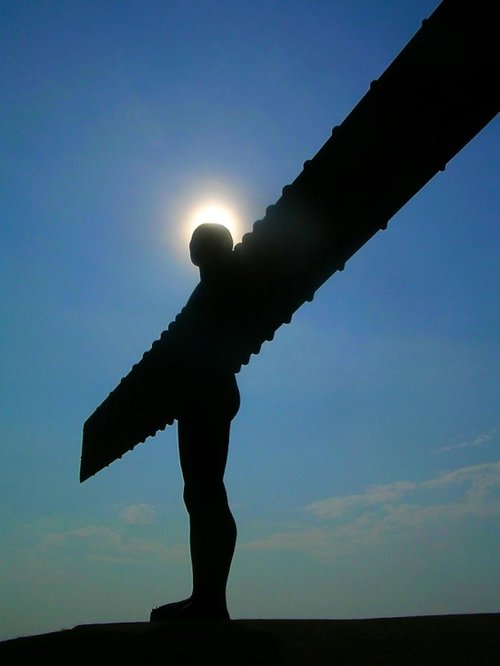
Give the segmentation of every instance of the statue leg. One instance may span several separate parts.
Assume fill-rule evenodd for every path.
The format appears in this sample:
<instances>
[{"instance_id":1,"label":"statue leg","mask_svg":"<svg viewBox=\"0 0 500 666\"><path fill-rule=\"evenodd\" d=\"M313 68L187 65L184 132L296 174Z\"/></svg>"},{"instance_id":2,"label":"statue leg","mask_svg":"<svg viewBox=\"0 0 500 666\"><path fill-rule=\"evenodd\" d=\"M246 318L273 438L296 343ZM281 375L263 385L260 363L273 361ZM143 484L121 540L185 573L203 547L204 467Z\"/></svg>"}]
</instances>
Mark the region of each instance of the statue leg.
<instances>
[{"instance_id":1,"label":"statue leg","mask_svg":"<svg viewBox=\"0 0 500 666\"><path fill-rule=\"evenodd\" d=\"M184 499L189 516L190 528L190 544L193 581L192 604L202 612L223 619L228 619L226 600L226 586L236 542L236 525L230 510L223 479L227 456L229 441L230 421L204 422L179 422L180 452L181 466L185 482Z\"/></svg>"},{"instance_id":2,"label":"statue leg","mask_svg":"<svg viewBox=\"0 0 500 666\"><path fill-rule=\"evenodd\" d=\"M201 408L178 420L179 451L181 468L184 480L184 500L189 516L190 540L193 586L191 598L155 609L151 613L151 621L204 619L223 620L229 619L226 600L226 587L236 542L236 525L229 507L224 481L224 476L228 452L231 421L239 406L239 394L233 390L225 395L227 399L222 401L213 386L211 396L200 403Z\"/></svg>"}]
</instances>

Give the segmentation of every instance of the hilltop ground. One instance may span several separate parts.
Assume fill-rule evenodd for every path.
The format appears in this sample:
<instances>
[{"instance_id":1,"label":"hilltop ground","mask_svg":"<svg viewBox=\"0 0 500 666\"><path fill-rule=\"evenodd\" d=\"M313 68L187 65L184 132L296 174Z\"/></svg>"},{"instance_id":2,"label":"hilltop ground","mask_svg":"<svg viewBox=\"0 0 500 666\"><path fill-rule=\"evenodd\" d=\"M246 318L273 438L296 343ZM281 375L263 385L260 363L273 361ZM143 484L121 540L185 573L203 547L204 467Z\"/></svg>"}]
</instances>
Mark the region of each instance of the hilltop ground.
<instances>
[{"instance_id":1,"label":"hilltop ground","mask_svg":"<svg viewBox=\"0 0 500 666\"><path fill-rule=\"evenodd\" d=\"M155 665L214 664L296 666L496 666L500 655L500 613L492 614L435 616L357 620L236 620L226 623L124 623L78 626L69 630L14 639L0 643L0 658L5 666L25 662L42 663L47 659L50 664L71 663L71 659L91 662L93 666L138 664L142 666Z\"/></svg>"}]
</instances>

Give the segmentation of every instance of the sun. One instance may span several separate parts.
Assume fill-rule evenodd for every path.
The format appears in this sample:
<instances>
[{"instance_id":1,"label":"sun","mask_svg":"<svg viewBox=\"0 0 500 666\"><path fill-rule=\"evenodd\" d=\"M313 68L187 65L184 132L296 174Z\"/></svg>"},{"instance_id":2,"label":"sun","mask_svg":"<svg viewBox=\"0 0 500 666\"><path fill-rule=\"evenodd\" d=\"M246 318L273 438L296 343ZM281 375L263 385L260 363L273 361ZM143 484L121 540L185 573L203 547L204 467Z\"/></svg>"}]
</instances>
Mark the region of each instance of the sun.
<instances>
[{"instance_id":1,"label":"sun","mask_svg":"<svg viewBox=\"0 0 500 666\"><path fill-rule=\"evenodd\" d=\"M241 224L236 213L227 205L217 202L210 201L201 204L195 208L189 216L187 225L186 234L190 239L193 232L200 224L209 223L219 224L225 226L230 232L233 238L235 244L240 240L241 232Z\"/></svg>"},{"instance_id":2,"label":"sun","mask_svg":"<svg viewBox=\"0 0 500 666\"><path fill-rule=\"evenodd\" d=\"M176 228L176 233L169 236L169 242L173 247L177 255L183 263L188 260L191 265L188 248L194 231L200 225L206 223L213 223L225 226L231 234L234 246L238 244L246 230L240 213L237 207L226 197L210 196L191 199L191 205L184 205L175 217L179 217L181 222Z\"/></svg>"}]
</instances>

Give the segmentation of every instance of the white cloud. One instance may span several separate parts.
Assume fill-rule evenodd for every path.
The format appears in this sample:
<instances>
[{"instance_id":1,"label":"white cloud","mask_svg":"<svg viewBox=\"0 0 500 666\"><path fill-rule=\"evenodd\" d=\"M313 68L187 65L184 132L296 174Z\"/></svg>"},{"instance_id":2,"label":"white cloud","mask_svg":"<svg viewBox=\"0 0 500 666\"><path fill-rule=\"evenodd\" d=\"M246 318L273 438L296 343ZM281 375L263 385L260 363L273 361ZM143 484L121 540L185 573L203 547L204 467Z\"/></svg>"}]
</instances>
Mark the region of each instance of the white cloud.
<instances>
[{"instance_id":1,"label":"white cloud","mask_svg":"<svg viewBox=\"0 0 500 666\"><path fill-rule=\"evenodd\" d=\"M313 503L306 507L306 511L319 518L332 519L339 518L351 512L367 507L382 505L389 505L409 495L421 494L430 489L446 489L457 485L468 486L467 496L484 494L489 488L500 484L500 462L488 463L466 467L443 473L433 479L417 483L409 481L398 481L390 484L370 486L364 493L339 497L334 497ZM430 501L424 497L423 501Z\"/></svg>"},{"instance_id":2,"label":"white cloud","mask_svg":"<svg viewBox=\"0 0 500 666\"><path fill-rule=\"evenodd\" d=\"M359 507L367 507L399 499L406 493L414 489L417 485L409 481L399 481L394 483L385 485L374 485L369 487L364 493L345 496L343 497L334 497L313 503L305 509L320 518L336 518L341 516L350 510Z\"/></svg>"},{"instance_id":3,"label":"white cloud","mask_svg":"<svg viewBox=\"0 0 500 666\"><path fill-rule=\"evenodd\" d=\"M124 508L121 513L121 519L128 524L139 524L143 525L155 523L156 511L152 505L142 503L140 504L131 505Z\"/></svg>"},{"instance_id":4,"label":"white cloud","mask_svg":"<svg viewBox=\"0 0 500 666\"><path fill-rule=\"evenodd\" d=\"M35 548L39 552L49 552L65 550L69 552L76 552L85 559L114 561L122 563L134 561L144 563L152 559L164 561L179 561L186 557L186 548L182 546L175 546L169 547L158 541L154 540L133 538L121 529L115 529L105 526L95 526L91 525L59 532L43 533L39 538L38 544Z\"/></svg>"},{"instance_id":5,"label":"white cloud","mask_svg":"<svg viewBox=\"0 0 500 666\"><path fill-rule=\"evenodd\" d=\"M490 442L493 441L499 429L498 428L480 435L472 439L463 441L459 443L450 445L444 446L436 450L438 453L442 453L461 449L481 447Z\"/></svg>"},{"instance_id":6,"label":"white cloud","mask_svg":"<svg viewBox=\"0 0 500 666\"><path fill-rule=\"evenodd\" d=\"M426 542L439 542L439 537L456 529L459 534L467 524L476 524L481 520L488 520L500 514L500 461L455 469L442 473L433 478L421 482L399 481L389 484L369 487L364 493L332 498L310 504L305 508L307 513L323 521L321 527L306 526L279 533L271 534L242 545L246 549L282 551L298 551L322 558L348 557L372 548L377 544L402 542L416 540L420 546Z\"/></svg>"}]
</instances>

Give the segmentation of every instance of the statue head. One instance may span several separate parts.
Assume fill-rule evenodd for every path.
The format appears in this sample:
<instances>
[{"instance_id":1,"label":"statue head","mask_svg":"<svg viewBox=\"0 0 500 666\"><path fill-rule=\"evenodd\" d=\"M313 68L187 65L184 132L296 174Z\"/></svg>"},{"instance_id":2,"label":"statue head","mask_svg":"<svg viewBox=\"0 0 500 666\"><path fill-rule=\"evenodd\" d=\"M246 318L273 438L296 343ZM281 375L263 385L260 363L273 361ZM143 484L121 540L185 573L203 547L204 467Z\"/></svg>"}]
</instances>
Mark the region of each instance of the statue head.
<instances>
[{"instance_id":1,"label":"statue head","mask_svg":"<svg viewBox=\"0 0 500 666\"><path fill-rule=\"evenodd\" d=\"M233 247L233 240L231 234L227 228L221 224L211 223L203 223L194 230L189 246L191 261L201 269L215 265L229 255Z\"/></svg>"}]
</instances>

